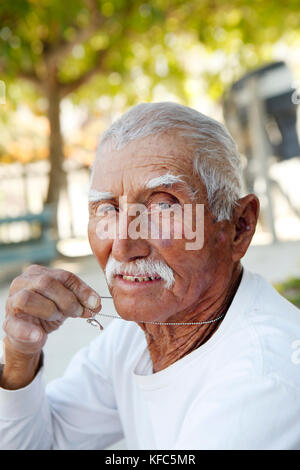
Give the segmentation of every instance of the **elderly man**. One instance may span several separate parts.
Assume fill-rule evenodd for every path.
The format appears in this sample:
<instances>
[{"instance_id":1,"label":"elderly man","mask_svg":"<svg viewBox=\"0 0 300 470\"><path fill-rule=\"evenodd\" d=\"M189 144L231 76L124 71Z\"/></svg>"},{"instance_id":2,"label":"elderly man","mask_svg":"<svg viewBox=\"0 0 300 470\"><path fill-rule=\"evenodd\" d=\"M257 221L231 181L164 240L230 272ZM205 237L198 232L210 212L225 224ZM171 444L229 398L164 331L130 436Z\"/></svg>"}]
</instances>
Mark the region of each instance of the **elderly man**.
<instances>
[{"instance_id":1,"label":"elderly man","mask_svg":"<svg viewBox=\"0 0 300 470\"><path fill-rule=\"evenodd\" d=\"M221 124L187 107L170 103L137 105L114 123L101 139L92 174L89 202L89 239L93 252L105 274L116 309L122 319L113 321L90 345L76 354L63 377L54 381L44 390L42 351L48 334L58 328L67 317L92 318L101 308L99 296L73 274L66 271L33 266L13 281L7 302L4 326L6 360L2 374L0 396L0 440L2 448L55 449L103 449L124 436L130 449L300 449L300 368L299 361L300 312L284 299L262 278L243 269L241 262L254 234L259 210L259 201L253 193L241 198L241 173L240 158L233 140Z\"/></svg>"}]
</instances>

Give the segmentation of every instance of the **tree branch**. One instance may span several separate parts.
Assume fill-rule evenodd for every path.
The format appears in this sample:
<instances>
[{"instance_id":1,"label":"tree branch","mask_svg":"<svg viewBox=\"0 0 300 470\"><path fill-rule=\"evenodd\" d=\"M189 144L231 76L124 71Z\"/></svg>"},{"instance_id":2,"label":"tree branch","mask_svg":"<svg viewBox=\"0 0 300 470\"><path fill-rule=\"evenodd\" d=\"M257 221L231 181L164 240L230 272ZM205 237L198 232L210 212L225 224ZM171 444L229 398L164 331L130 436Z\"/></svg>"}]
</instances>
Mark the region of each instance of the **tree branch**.
<instances>
[{"instance_id":1,"label":"tree branch","mask_svg":"<svg viewBox=\"0 0 300 470\"><path fill-rule=\"evenodd\" d=\"M20 71L18 74L18 78L23 79L29 81L36 86L42 91L43 89L43 84L41 80L36 74L34 71L30 72Z\"/></svg>"},{"instance_id":2,"label":"tree branch","mask_svg":"<svg viewBox=\"0 0 300 470\"><path fill-rule=\"evenodd\" d=\"M28 80L35 83L35 84L39 83L39 80L37 76L34 72L29 72L21 71L19 74L20 78Z\"/></svg>"},{"instance_id":3,"label":"tree branch","mask_svg":"<svg viewBox=\"0 0 300 470\"><path fill-rule=\"evenodd\" d=\"M87 27L83 29L79 29L75 27L77 31L74 39L70 41L62 40L58 43L52 45L54 46L47 48L44 57L46 61L50 66L54 63L58 64L60 62L71 52L74 46L81 43L86 41L90 38L98 31L105 21L105 17L102 16L100 12L96 0L86 0L86 5L90 12L91 21Z\"/></svg>"},{"instance_id":4,"label":"tree branch","mask_svg":"<svg viewBox=\"0 0 300 470\"><path fill-rule=\"evenodd\" d=\"M48 51L45 55L45 60L49 65L54 63L59 64L72 50L74 46L83 42L84 42L94 35L97 30L99 30L99 24L93 24L86 28L82 30L78 30L76 35L74 39L69 42L65 41L61 41L58 45L56 45Z\"/></svg>"},{"instance_id":5,"label":"tree branch","mask_svg":"<svg viewBox=\"0 0 300 470\"><path fill-rule=\"evenodd\" d=\"M82 75L77 79L71 82L67 83L65 83L59 82L60 87L61 97L64 97L69 94L75 91L82 85L89 81L92 77L98 73L103 70L103 63L105 58L107 54L107 50L104 50L99 53L97 62L95 64L92 68L88 70Z\"/></svg>"}]
</instances>

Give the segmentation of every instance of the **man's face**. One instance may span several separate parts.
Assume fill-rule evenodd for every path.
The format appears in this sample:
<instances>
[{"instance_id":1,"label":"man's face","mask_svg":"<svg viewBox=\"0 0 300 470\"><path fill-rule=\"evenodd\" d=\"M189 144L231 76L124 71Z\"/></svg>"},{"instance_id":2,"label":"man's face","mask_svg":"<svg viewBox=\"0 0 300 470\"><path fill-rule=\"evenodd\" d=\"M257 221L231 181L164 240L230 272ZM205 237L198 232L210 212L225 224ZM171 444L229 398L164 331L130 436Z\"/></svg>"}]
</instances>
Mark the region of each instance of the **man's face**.
<instances>
[{"instance_id":1,"label":"man's face","mask_svg":"<svg viewBox=\"0 0 300 470\"><path fill-rule=\"evenodd\" d=\"M209 305L210 299L215 297L226 286L232 270L231 245L227 223L216 223L207 206L205 187L193 173L193 154L187 148L184 138L177 135L174 130L159 136L151 136L131 142L121 150L113 150L109 143L103 145L96 163L91 188L101 192L110 193L113 197L108 195L106 200L89 204L90 219L88 231L91 248L104 271L110 256L125 265L120 274L113 277L109 287L118 313L125 319L137 321L164 321L179 313L193 311L200 303ZM202 249L194 250L186 250L186 243L190 241L184 238L178 239L171 235L168 239L161 237L157 239L145 238L141 239L121 238L100 239L97 235L97 226L102 209L116 207L117 217L121 217L123 207L118 207L120 196L126 196L128 204L142 204L147 208L158 208L162 211L175 203L184 208L184 204L204 204L204 244ZM166 288L165 282L161 279L144 282L134 282L124 279L122 274L126 274L126 266L141 259L159 261L167 265L173 272L174 282L171 288ZM148 180L169 174L181 177L185 184L180 183L147 189ZM192 198L191 189L198 189L196 198ZM147 276L143 271L139 276Z\"/></svg>"}]
</instances>

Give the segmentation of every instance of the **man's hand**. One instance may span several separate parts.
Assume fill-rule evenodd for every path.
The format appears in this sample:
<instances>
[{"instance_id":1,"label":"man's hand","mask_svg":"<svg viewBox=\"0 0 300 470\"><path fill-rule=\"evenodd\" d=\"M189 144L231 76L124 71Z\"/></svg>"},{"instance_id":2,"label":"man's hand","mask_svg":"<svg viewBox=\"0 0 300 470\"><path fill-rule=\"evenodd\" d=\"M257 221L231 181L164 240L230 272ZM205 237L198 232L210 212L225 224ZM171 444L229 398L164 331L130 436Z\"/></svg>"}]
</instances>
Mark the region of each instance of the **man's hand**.
<instances>
[{"instance_id":1,"label":"man's hand","mask_svg":"<svg viewBox=\"0 0 300 470\"><path fill-rule=\"evenodd\" d=\"M89 318L101 309L101 300L99 295L75 275L70 272L58 269L52 269L36 265L32 265L21 275L14 279L10 287L9 296L6 303L6 313L3 328L7 336L4 341L5 347L5 365L1 382L1 386L7 388L19 388L29 383L35 374L41 352L49 333L55 330L69 317L76 317Z\"/></svg>"}]
</instances>

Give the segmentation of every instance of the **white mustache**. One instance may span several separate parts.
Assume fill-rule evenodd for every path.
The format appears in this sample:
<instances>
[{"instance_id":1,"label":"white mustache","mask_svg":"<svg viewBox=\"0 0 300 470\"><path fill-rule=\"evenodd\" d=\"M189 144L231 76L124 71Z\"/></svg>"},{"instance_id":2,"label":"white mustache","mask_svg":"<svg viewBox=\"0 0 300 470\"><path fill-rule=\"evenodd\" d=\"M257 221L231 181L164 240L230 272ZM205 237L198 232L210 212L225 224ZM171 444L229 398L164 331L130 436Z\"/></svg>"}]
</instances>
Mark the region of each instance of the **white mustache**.
<instances>
[{"instance_id":1,"label":"white mustache","mask_svg":"<svg viewBox=\"0 0 300 470\"><path fill-rule=\"evenodd\" d=\"M159 260L151 260L142 258L129 263L123 263L116 260L111 256L110 256L106 265L105 269L105 273L108 284L110 286L113 276L120 274L125 273L129 275L141 277L151 276L153 277L158 276L164 280L167 288L169 289L173 285L175 281L173 272L171 268L164 262Z\"/></svg>"}]
</instances>

